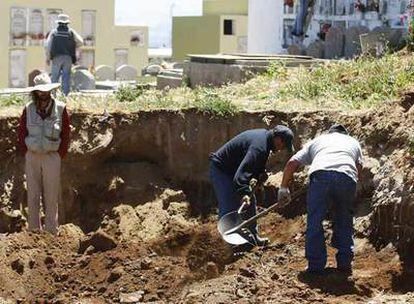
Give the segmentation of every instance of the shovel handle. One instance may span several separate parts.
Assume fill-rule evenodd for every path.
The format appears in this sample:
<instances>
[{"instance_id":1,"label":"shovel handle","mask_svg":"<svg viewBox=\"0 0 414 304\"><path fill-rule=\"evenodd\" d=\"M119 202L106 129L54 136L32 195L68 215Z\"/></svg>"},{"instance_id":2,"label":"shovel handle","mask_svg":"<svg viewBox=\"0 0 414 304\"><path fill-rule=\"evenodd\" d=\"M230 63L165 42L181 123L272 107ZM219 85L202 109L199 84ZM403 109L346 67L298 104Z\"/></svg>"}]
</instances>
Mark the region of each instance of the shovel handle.
<instances>
[{"instance_id":1,"label":"shovel handle","mask_svg":"<svg viewBox=\"0 0 414 304\"><path fill-rule=\"evenodd\" d=\"M237 212L239 214L241 214L243 210L248 204L247 202L244 202L240 207Z\"/></svg>"},{"instance_id":2,"label":"shovel handle","mask_svg":"<svg viewBox=\"0 0 414 304\"><path fill-rule=\"evenodd\" d=\"M277 202L261 212L252 217L251 218L244 221L237 226L225 232L224 234L227 235L234 233L247 226L248 226L253 223L258 219L268 214L272 210L277 208L281 203L285 203L286 200L282 200L281 202ZM289 201L291 201L296 199L304 192L302 191L296 193L295 194Z\"/></svg>"}]
</instances>

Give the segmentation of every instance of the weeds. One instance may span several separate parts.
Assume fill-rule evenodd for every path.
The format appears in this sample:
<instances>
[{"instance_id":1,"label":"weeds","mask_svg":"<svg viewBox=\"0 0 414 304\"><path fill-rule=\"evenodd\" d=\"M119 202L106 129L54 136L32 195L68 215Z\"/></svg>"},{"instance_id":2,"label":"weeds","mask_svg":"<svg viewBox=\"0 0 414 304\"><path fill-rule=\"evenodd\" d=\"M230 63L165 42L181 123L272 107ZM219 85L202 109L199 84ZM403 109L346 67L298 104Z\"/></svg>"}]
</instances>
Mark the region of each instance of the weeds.
<instances>
[{"instance_id":1,"label":"weeds","mask_svg":"<svg viewBox=\"0 0 414 304\"><path fill-rule=\"evenodd\" d=\"M414 135L411 134L408 140L408 146L409 152L412 158L413 156L414 158Z\"/></svg>"},{"instance_id":2,"label":"weeds","mask_svg":"<svg viewBox=\"0 0 414 304\"><path fill-rule=\"evenodd\" d=\"M116 98L119 102L131 102L136 100L142 95L143 91L143 89L131 86L123 86L117 90L115 94Z\"/></svg>"},{"instance_id":3,"label":"weeds","mask_svg":"<svg viewBox=\"0 0 414 304\"><path fill-rule=\"evenodd\" d=\"M28 100L27 96L23 95L12 94L9 96L0 96L0 106L2 107L15 106L27 104Z\"/></svg>"},{"instance_id":4,"label":"weeds","mask_svg":"<svg viewBox=\"0 0 414 304\"><path fill-rule=\"evenodd\" d=\"M196 93L196 97L194 101L194 105L200 112L212 114L213 116L217 116L221 117L230 116L234 115L238 109L237 107L231 100L228 96L220 96L217 90L210 88L199 88Z\"/></svg>"},{"instance_id":5,"label":"weeds","mask_svg":"<svg viewBox=\"0 0 414 304\"><path fill-rule=\"evenodd\" d=\"M96 97L72 95L65 99L70 109L77 110L81 109L96 112L101 112L105 109L109 111L130 112L146 110L169 109L177 110L190 108L194 108L201 112L222 117L233 115L240 110L289 110L330 108L348 110L372 108L381 103L397 99L401 91L405 90L414 83L414 62L410 55L397 54L387 54L380 59L365 57L349 61L332 61L309 68L287 68L281 63L273 62L266 73L258 76L243 84L232 84L218 88L201 88L191 89L184 86L166 91L128 87L124 87L114 94ZM17 95L6 98L0 98L0 105L3 109L14 106L24 104L23 98Z\"/></svg>"}]
</instances>

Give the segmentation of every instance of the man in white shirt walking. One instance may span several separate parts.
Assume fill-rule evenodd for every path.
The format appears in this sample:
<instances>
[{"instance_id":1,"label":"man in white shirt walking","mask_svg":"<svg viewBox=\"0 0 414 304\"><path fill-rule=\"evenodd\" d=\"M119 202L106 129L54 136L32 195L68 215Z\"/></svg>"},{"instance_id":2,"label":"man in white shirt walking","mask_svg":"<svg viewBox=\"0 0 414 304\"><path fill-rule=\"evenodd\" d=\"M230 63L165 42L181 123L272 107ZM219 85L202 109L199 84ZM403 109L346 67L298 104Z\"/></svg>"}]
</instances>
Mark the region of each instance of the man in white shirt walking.
<instances>
[{"instance_id":1,"label":"man in white shirt walking","mask_svg":"<svg viewBox=\"0 0 414 304\"><path fill-rule=\"evenodd\" d=\"M353 206L356 195L356 187L362 168L362 154L359 142L350 136L344 125L336 124L329 129L329 133L318 137L308 143L290 159L285 168L281 186L278 195L279 200L290 197L288 186L294 174L301 166L310 165L309 175L310 179L307 201L306 257L308 261L307 273L318 274L323 274L327 260L327 254L322 223L326 215L329 201L332 201L335 212L333 229L332 244L338 251L336 255L337 269L348 273L352 271L353 249Z\"/></svg>"}]
</instances>

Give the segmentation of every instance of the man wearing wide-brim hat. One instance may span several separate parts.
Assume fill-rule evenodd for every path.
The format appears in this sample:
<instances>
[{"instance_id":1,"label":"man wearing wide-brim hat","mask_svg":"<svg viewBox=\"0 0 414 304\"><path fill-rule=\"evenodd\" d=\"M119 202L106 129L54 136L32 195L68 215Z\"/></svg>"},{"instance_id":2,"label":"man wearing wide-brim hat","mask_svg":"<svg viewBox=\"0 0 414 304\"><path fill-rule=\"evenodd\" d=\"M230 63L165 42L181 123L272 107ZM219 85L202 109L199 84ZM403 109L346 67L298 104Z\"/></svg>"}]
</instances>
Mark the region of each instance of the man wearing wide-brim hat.
<instances>
[{"instance_id":1,"label":"man wearing wide-brim hat","mask_svg":"<svg viewBox=\"0 0 414 304\"><path fill-rule=\"evenodd\" d=\"M68 95L70 91L70 80L72 63L73 64L77 62L76 53L76 49L83 45L83 39L75 30L69 27L70 21L69 16L65 14L60 14L56 20L57 28L51 31L46 42L46 61L49 66L51 60L52 62L51 72L52 74L52 82L57 83L62 75L62 90L65 95Z\"/></svg>"},{"instance_id":2,"label":"man wearing wide-brim hat","mask_svg":"<svg viewBox=\"0 0 414 304\"><path fill-rule=\"evenodd\" d=\"M19 142L21 150L25 156L25 169L27 185L28 201L28 218L29 230L42 229L40 213L40 201L42 200L43 207L46 215L45 222L45 230L56 235L58 224L58 208L60 188L61 160L67 153L69 145L70 129L70 120L64 103L54 99L52 96L52 92L60 87L60 84L53 83L47 74L40 74L34 78L34 87L29 88L32 99L25 107L20 119L19 132Z\"/></svg>"}]
</instances>

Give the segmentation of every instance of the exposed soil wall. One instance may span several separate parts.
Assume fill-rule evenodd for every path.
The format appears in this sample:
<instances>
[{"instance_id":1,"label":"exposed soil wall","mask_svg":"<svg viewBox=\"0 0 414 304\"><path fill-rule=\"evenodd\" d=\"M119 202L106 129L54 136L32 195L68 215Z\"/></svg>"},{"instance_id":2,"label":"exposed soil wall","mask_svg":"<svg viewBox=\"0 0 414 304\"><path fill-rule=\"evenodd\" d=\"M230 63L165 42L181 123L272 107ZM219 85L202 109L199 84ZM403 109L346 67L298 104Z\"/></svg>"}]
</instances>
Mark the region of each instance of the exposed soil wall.
<instances>
[{"instance_id":1,"label":"exposed soil wall","mask_svg":"<svg viewBox=\"0 0 414 304\"><path fill-rule=\"evenodd\" d=\"M413 131L414 112L410 94L406 98L400 102L367 112L349 115L333 111L297 113L270 112L240 113L230 118L213 118L194 110L141 112L134 114L116 114L104 116L81 113L72 113L73 136L70 152L64 163L62 189L61 220L66 223L73 222L87 231L96 229L104 216L115 206L121 203L135 206L154 200L166 189L175 187L183 189L192 204L193 212L207 212L213 203L208 179L208 155L231 137L246 129L267 127L282 123L291 126L296 135L295 145L298 149L306 141L325 130L334 122L341 122L348 126L351 133L361 141L367 156L377 162L369 168L371 188L368 192L372 199L368 208L373 211L366 223L366 231L380 246L392 241L407 256L413 247L414 225L413 180L413 156L409 151L409 139ZM1 205L10 209L17 209L25 205L25 195L23 181L23 157L15 157L17 118L1 118L0 123L0 159ZM272 162L273 170L281 171L287 155L277 155ZM0 227L3 231L10 230L13 223L4 222Z\"/></svg>"}]
</instances>

